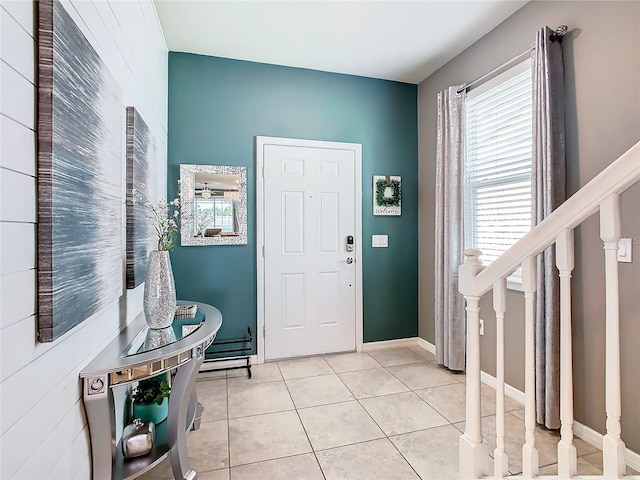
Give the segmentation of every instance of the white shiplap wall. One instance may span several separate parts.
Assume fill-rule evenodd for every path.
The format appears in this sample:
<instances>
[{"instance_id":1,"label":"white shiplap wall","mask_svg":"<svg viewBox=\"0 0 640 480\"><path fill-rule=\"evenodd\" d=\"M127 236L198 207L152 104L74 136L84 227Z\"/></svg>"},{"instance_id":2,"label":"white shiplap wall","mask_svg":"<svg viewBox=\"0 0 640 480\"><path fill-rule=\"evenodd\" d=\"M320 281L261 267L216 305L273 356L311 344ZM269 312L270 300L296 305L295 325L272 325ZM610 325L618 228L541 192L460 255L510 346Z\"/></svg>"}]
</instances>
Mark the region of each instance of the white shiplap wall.
<instances>
[{"instance_id":1,"label":"white shiplap wall","mask_svg":"<svg viewBox=\"0 0 640 480\"><path fill-rule=\"evenodd\" d=\"M142 289L125 291L121 299L52 343L37 343L36 250L36 79L35 9L31 0L0 0L0 308L0 478L48 479L90 478L90 447L78 373L121 329L142 310ZM123 91L123 153L124 149L124 110L126 106L135 106L156 137L159 155L157 167L159 191L164 193L166 182L167 101L167 48L152 1L63 0L64 6L118 81Z\"/></svg>"}]
</instances>

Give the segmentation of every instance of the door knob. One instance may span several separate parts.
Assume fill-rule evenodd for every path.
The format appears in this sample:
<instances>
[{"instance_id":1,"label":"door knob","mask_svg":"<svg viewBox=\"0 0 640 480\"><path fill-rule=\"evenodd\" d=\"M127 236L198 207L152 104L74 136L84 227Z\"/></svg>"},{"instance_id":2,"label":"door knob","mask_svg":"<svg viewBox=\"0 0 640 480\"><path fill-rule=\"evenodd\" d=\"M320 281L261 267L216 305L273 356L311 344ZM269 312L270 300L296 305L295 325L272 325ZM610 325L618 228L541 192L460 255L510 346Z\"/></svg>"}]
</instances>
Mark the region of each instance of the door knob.
<instances>
[{"instance_id":1,"label":"door knob","mask_svg":"<svg viewBox=\"0 0 640 480\"><path fill-rule=\"evenodd\" d=\"M348 257L346 260L344 260L342 261L348 264L352 264L353 263L353 259L352 257Z\"/></svg>"}]
</instances>

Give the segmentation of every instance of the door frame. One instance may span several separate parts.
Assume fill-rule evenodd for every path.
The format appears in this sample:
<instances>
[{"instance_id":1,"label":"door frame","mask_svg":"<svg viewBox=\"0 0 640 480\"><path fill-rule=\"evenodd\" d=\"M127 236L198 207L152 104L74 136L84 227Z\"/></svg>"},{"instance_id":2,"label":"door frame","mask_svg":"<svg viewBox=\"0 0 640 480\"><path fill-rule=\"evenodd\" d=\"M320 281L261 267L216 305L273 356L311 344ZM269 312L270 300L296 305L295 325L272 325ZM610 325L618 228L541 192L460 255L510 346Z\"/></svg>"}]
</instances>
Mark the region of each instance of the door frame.
<instances>
[{"instance_id":1,"label":"door frame","mask_svg":"<svg viewBox=\"0 0 640 480\"><path fill-rule=\"evenodd\" d=\"M269 145L330 149L349 150L354 152L354 186L355 230L354 234L356 238L355 261L355 345L356 351L361 352L363 345L363 305L362 282L362 252L363 248L362 225L362 145L353 143L309 140L277 137L256 136L256 240L257 280L257 327L256 338L258 363L264 363L265 359L265 284L264 279L265 269L263 252L264 242L264 146Z\"/></svg>"}]
</instances>

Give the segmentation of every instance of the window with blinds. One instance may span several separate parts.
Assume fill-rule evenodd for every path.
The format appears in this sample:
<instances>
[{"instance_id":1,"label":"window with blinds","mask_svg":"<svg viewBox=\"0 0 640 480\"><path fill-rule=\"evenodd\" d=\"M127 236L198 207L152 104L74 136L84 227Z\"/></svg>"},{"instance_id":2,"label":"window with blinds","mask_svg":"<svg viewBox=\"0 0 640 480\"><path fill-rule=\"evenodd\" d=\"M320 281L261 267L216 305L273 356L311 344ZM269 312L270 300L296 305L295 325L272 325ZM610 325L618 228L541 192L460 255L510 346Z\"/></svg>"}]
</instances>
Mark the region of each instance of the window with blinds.
<instances>
[{"instance_id":1,"label":"window with blinds","mask_svg":"<svg viewBox=\"0 0 640 480\"><path fill-rule=\"evenodd\" d=\"M527 61L516 66L475 90L470 91L467 96L465 115L466 129L466 152L464 174L464 221L465 247L480 248L484 265L490 264L531 229L532 100L531 62ZM508 279L509 283L521 284L521 276L518 270Z\"/></svg>"}]
</instances>

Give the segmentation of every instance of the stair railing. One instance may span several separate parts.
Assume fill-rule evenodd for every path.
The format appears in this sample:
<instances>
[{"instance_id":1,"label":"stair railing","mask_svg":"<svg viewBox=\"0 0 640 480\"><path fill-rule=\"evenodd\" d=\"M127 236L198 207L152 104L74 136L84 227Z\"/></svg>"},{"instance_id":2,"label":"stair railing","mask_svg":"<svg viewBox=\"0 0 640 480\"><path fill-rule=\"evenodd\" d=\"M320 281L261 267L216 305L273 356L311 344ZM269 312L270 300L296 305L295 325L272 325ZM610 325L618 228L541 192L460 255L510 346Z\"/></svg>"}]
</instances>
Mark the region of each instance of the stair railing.
<instances>
[{"instance_id":1,"label":"stair railing","mask_svg":"<svg viewBox=\"0 0 640 480\"><path fill-rule=\"evenodd\" d=\"M560 279L560 401L561 437L558 443L558 478L573 478L577 472L577 456L573 438L573 392L571 324L571 278L574 267L574 229L594 213L600 213L600 235L604 244L606 316L606 434L603 440L603 478L623 478L625 471L625 446L621 438L619 307L617 250L621 234L620 195L640 180L640 141L566 201L489 266L482 268L479 250L469 249L465 251L466 261L459 268L459 291L465 296L467 317L466 388L466 426L459 442L459 465L462 479L475 479L492 474L497 479L508 475L508 459L505 450L504 400L505 396L504 367L504 317L506 309L506 278L521 266L525 306L525 443L522 448L522 478L532 478L538 476L538 453L535 443L534 296L536 288L536 255L555 244L556 262ZM483 440L480 403L480 298L493 288L493 304L496 315L496 444L492 473L487 445Z\"/></svg>"}]
</instances>

